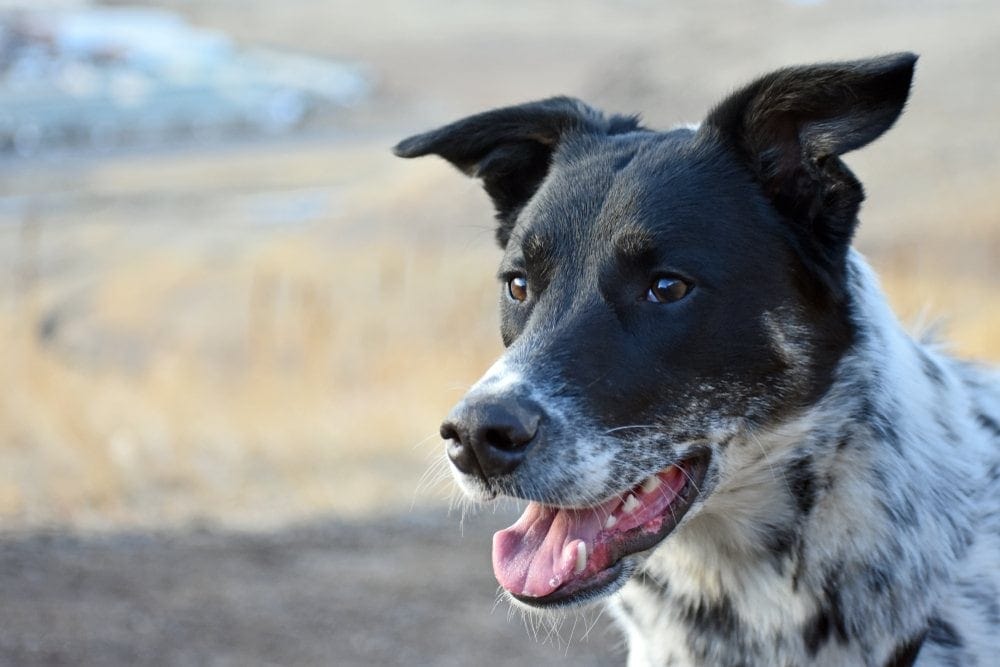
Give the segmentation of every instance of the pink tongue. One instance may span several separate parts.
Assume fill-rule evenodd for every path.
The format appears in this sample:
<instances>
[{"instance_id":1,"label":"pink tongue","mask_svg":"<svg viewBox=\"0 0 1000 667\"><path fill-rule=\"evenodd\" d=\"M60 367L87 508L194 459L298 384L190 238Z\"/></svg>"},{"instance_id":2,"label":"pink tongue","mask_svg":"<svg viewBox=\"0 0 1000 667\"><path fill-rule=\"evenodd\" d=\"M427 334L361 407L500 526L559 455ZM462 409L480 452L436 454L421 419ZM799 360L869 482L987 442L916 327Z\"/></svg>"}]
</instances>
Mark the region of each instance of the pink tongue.
<instances>
[{"instance_id":1,"label":"pink tongue","mask_svg":"<svg viewBox=\"0 0 1000 667\"><path fill-rule=\"evenodd\" d=\"M574 575L578 556L578 541L583 541L587 550L587 571L598 571L608 564L593 561L608 558L605 552L594 554L594 539L601 530L606 519L622 501L618 498L613 498L599 506L576 510L551 507L532 502L514 525L495 534L493 541L493 565L496 578L503 587L512 593L533 597L540 597L550 594Z\"/></svg>"}]
</instances>

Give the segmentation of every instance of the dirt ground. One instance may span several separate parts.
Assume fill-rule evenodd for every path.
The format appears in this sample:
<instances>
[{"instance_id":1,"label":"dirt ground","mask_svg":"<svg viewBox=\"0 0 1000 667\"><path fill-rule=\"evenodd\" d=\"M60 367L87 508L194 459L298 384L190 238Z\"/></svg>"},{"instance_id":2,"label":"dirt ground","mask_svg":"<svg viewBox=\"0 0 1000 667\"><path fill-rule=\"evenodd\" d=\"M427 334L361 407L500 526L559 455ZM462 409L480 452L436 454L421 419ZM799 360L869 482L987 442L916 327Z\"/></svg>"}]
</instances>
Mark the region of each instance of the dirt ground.
<instances>
[{"instance_id":1,"label":"dirt ground","mask_svg":"<svg viewBox=\"0 0 1000 667\"><path fill-rule=\"evenodd\" d=\"M0 665L63 665L105 667L133 665L330 665L348 667L440 665L460 667L476 664L505 667L541 664L585 667L621 662L621 639L605 618L567 619L557 636L538 628L538 641L527 632L519 614L509 618L505 601L494 606L495 584L489 566L489 532L510 518L490 515L470 520L462 536L455 518L433 511L359 523L327 520L266 533L189 530L181 532L130 532L87 537L49 532L0 540Z\"/></svg>"}]
</instances>

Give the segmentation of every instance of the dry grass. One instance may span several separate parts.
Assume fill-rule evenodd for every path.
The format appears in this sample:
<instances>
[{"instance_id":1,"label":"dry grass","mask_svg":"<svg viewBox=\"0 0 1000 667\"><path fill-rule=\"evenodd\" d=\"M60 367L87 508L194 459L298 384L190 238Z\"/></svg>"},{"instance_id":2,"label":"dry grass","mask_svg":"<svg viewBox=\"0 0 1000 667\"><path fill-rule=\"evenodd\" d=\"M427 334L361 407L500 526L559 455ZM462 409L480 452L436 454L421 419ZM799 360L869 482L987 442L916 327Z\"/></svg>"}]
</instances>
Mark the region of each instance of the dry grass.
<instances>
[{"instance_id":1,"label":"dry grass","mask_svg":"<svg viewBox=\"0 0 1000 667\"><path fill-rule=\"evenodd\" d=\"M2 242L14 257L0 327L5 342L0 365L6 388L0 395L0 517L9 524L170 522L199 517L273 521L333 509L343 513L398 508L436 496L416 494L414 481L436 448L437 419L500 348L491 306L495 295L491 266L496 260L488 229L457 228L443 244L434 240L440 230L379 230L422 198L422 188L451 173L434 164L399 174L393 189L372 200L365 187L340 200L336 210L296 226L247 230L214 205L216 226L201 234L202 215L187 222L124 219L156 193L132 191L136 177L158 185L174 167L169 163L132 164L94 173L94 183L114 183L104 195L117 203L119 214L98 203L100 221L65 229L58 218L5 229ZM201 179L173 177L181 208L198 198ZM250 169L237 189L260 194L272 169ZM358 173L340 178L324 167L328 180L355 189ZM316 167L306 150L298 174L306 176ZM232 156L233 166L256 162L256 154ZM87 201L81 201L70 214L86 216Z\"/></svg>"},{"instance_id":2,"label":"dry grass","mask_svg":"<svg viewBox=\"0 0 1000 667\"><path fill-rule=\"evenodd\" d=\"M268 146L57 164L7 165L0 180L0 526L67 524L90 526L173 523L200 518L267 523L323 512L393 511L441 497L441 490L414 494L420 475L438 453L437 422L498 352L490 211L475 185L439 163L394 161L386 149L398 135L485 105L541 93L568 92L623 110L650 108L653 122L683 120L737 80L773 64L842 55L813 48L806 24L819 19L832 36L852 37L850 53L870 53L912 44L927 62L907 121L870 152L852 159L872 195L859 245L871 257L904 321L942 317L958 354L1000 360L1000 208L995 109L1000 92L984 63L995 63L998 39L989 39L990 5L971 3L944 16L931 6L852 17L832 7L770 9L720 24L692 9L661 16L651 6L623 22L598 49L576 49L620 10L596 1L553 42L544 31L492 26L489 12L446 23L447 40L374 17L366 31L330 24L338 46L374 63L383 79L379 99L352 120L359 132L351 142ZM281 3L281 22L240 22L241 36L277 44L304 44L322 52L313 3ZM481 71L479 44L519 34L508 69ZM239 2L173 3L220 28L242 12ZM677 54L703 53L710 78L677 72ZM745 33L754 33L755 60L744 58ZM979 97L962 98L956 70ZM534 4L523 3L515 16L532 17ZM768 29L794 40L762 39ZM657 20L671 39L656 37ZM374 13L399 5L387 0Z\"/></svg>"}]
</instances>

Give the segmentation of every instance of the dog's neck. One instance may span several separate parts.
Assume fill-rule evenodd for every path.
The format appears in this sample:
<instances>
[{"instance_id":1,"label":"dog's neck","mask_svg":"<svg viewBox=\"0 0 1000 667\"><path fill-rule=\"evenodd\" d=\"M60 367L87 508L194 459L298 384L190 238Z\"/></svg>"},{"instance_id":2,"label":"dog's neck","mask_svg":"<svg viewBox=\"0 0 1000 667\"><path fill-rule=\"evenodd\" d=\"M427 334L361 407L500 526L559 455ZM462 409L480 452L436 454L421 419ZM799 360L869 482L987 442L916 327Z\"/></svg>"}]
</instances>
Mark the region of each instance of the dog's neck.
<instances>
[{"instance_id":1,"label":"dog's neck","mask_svg":"<svg viewBox=\"0 0 1000 667\"><path fill-rule=\"evenodd\" d=\"M817 404L774 427L744 432L725 445L720 482L697 513L647 559L642 569L611 604L629 636L630 665L665 664L672 658L695 664L867 664L888 662L920 642L947 573L967 548L972 520L969 500L960 493L976 473L968 461L947 452L963 434L954 432L949 415L965 392L945 390L958 381L945 360L911 340L902 330L881 295L877 281L859 255L851 255L849 274L858 339L841 361L832 387Z\"/></svg>"}]
</instances>

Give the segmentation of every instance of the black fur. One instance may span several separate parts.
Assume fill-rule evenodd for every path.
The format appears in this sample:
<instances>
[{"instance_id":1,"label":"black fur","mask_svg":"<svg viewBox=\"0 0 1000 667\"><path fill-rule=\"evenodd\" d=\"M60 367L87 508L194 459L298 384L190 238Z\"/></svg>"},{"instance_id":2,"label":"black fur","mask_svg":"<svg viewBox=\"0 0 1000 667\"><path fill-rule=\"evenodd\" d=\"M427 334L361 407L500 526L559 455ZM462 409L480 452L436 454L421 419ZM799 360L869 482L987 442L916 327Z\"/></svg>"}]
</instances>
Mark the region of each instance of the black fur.
<instances>
[{"instance_id":1,"label":"black fur","mask_svg":"<svg viewBox=\"0 0 1000 667\"><path fill-rule=\"evenodd\" d=\"M975 417L980 426L990 432L994 438L1000 440L1000 423L988 415L983 412L978 412Z\"/></svg>"},{"instance_id":2,"label":"black fur","mask_svg":"<svg viewBox=\"0 0 1000 667\"><path fill-rule=\"evenodd\" d=\"M962 648L963 643L959 634L953 625L946 621L938 617L934 617L928 620L928 630L926 638L928 642L949 648Z\"/></svg>"},{"instance_id":3,"label":"black fur","mask_svg":"<svg viewBox=\"0 0 1000 667\"><path fill-rule=\"evenodd\" d=\"M905 643L899 645L895 650L893 655L884 667L910 667L915 663L926 636L926 630Z\"/></svg>"},{"instance_id":4,"label":"black fur","mask_svg":"<svg viewBox=\"0 0 1000 667\"><path fill-rule=\"evenodd\" d=\"M841 607L839 585L836 574L830 574L823 587L823 596L818 610L804 628L803 638L809 656L815 657L818 652L827 642L836 641L846 645L849 639L848 631Z\"/></svg>"},{"instance_id":5,"label":"black fur","mask_svg":"<svg viewBox=\"0 0 1000 667\"><path fill-rule=\"evenodd\" d=\"M837 157L865 145L889 129L898 117L909 93L915 57L911 54L898 54L875 60L783 69L760 79L728 98L707 117L706 128L716 128L743 155L779 212L794 221L803 250L817 272L827 278L834 292L843 282L843 260L857 224L857 213L864 196L861 184Z\"/></svg>"},{"instance_id":6,"label":"black fur","mask_svg":"<svg viewBox=\"0 0 1000 667\"><path fill-rule=\"evenodd\" d=\"M481 113L456 122L434 131L408 138L393 148L397 156L410 158L431 154L439 154L467 174L481 179L496 208L498 221L497 240L505 248L522 206L535 192L548 171L552 155L565 135L573 133L590 133L609 136L639 130L637 117L615 116L608 118L580 101L566 97L555 97L546 100Z\"/></svg>"}]
</instances>

